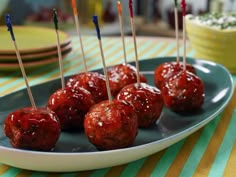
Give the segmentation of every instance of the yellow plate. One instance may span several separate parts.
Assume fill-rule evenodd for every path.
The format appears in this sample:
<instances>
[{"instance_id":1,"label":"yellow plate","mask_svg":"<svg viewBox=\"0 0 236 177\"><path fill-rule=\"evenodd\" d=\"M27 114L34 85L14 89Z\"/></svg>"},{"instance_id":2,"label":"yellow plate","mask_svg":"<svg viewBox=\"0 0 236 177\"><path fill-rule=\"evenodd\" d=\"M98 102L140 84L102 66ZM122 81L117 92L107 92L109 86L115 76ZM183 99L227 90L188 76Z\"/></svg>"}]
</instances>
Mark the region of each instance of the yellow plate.
<instances>
[{"instance_id":1,"label":"yellow plate","mask_svg":"<svg viewBox=\"0 0 236 177\"><path fill-rule=\"evenodd\" d=\"M35 27L31 26L14 26L13 28L17 44L18 47L21 53L33 53L47 51L55 49L57 44L56 35L54 28ZM10 34L7 30L6 26L0 26L0 34L1 38L0 43L0 54L11 54L15 53L14 46L12 42ZM62 31L59 30L60 42L61 46L67 45L70 41L70 36L66 33Z\"/></svg>"},{"instance_id":2,"label":"yellow plate","mask_svg":"<svg viewBox=\"0 0 236 177\"><path fill-rule=\"evenodd\" d=\"M23 62L24 68L27 70L34 69L39 67L43 67L43 66L51 64L55 64L59 63L58 58L58 57L53 56L55 57L47 58L49 59L40 60L36 60L25 62ZM7 72L12 71L16 71L16 70L20 71L20 68L18 63L17 62L9 63L1 63L0 61L0 71L2 71L3 73L3 71ZM70 50L69 50L62 54L62 59L63 59L72 51L70 47ZM58 65L55 67L59 67Z\"/></svg>"},{"instance_id":3,"label":"yellow plate","mask_svg":"<svg viewBox=\"0 0 236 177\"><path fill-rule=\"evenodd\" d=\"M22 61L26 61L39 60L46 59L53 56L57 56L58 54L57 48L53 49L55 50L46 51L37 53L25 53L21 54ZM4 63L11 62L18 62L16 55L17 54L9 55L10 54L6 55L1 55L0 53L0 62ZM73 45L69 44L65 46L60 47L62 48L61 49L62 54L68 52L66 51L71 50L72 46Z\"/></svg>"}]
</instances>

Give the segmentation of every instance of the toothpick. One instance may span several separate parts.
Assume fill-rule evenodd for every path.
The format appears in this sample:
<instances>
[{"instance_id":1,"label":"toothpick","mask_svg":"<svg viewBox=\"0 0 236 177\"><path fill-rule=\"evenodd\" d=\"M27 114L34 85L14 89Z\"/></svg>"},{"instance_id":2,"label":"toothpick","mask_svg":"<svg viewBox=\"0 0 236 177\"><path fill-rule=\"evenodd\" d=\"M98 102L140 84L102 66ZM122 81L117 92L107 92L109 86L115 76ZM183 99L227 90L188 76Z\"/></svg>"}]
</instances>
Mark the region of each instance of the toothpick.
<instances>
[{"instance_id":1,"label":"toothpick","mask_svg":"<svg viewBox=\"0 0 236 177\"><path fill-rule=\"evenodd\" d=\"M111 91L109 83L109 79L108 78L106 66L105 62L105 58L104 56L102 44L100 32L98 21L98 17L97 16L93 16L93 22L95 26L97 32L97 36L99 43L100 50L102 58L103 68L104 73L106 80L106 84L108 96L109 102L110 103L112 102L112 98Z\"/></svg>"},{"instance_id":2,"label":"toothpick","mask_svg":"<svg viewBox=\"0 0 236 177\"><path fill-rule=\"evenodd\" d=\"M175 26L176 40L177 55L177 56L176 60L178 64L179 62L179 33L178 18L178 7L177 0L174 0L175 6L174 10L175 18Z\"/></svg>"},{"instance_id":3,"label":"toothpick","mask_svg":"<svg viewBox=\"0 0 236 177\"><path fill-rule=\"evenodd\" d=\"M182 4L181 2L182 8L183 23L183 40L184 46L183 61L183 68L185 72L186 69L186 28L185 21L186 9L186 5L185 0L182 0Z\"/></svg>"},{"instance_id":4,"label":"toothpick","mask_svg":"<svg viewBox=\"0 0 236 177\"><path fill-rule=\"evenodd\" d=\"M124 55L124 59L126 65L127 63L126 50L124 36L123 24L122 15L122 6L120 2L121 1L117 1L117 7L119 15L119 20L121 35L122 40Z\"/></svg>"},{"instance_id":5,"label":"toothpick","mask_svg":"<svg viewBox=\"0 0 236 177\"><path fill-rule=\"evenodd\" d=\"M62 89L66 88L65 87L64 75L63 68L63 64L61 52L60 39L58 31L58 21L56 9L53 9L54 17L53 15L55 29L57 40L57 47L58 53L59 65L60 69L61 81Z\"/></svg>"},{"instance_id":6,"label":"toothpick","mask_svg":"<svg viewBox=\"0 0 236 177\"><path fill-rule=\"evenodd\" d=\"M85 71L86 72L88 71L86 61L84 50L83 45L81 34L80 29L79 20L78 13L77 9L76 0L72 0L71 3L72 1L72 5L74 17L75 22L78 36L79 36L81 51L82 51L83 63Z\"/></svg>"},{"instance_id":7,"label":"toothpick","mask_svg":"<svg viewBox=\"0 0 236 177\"><path fill-rule=\"evenodd\" d=\"M19 64L21 70L26 86L29 98L32 106L35 111L37 108L31 91L28 81L25 71L21 57L15 38L12 25L11 23L11 19L10 14L7 14L6 17L6 24L8 28L8 30L10 33L12 41L13 42L16 54Z\"/></svg>"},{"instance_id":8,"label":"toothpick","mask_svg":"<svg viewBox=\"0 0 236 177\"><path fill-rule=\"evenodd\" d=\"M137 51L136 36L134 18L133 11L133 7L132 3L133 4L132 0L129 0L130 17L132 31L133 41L134 41L135 57L136 68L137 82L138 86L140 86L140 79L139 70L140 72L139 68L138 55Z\"/></svg>"}]
</instances>

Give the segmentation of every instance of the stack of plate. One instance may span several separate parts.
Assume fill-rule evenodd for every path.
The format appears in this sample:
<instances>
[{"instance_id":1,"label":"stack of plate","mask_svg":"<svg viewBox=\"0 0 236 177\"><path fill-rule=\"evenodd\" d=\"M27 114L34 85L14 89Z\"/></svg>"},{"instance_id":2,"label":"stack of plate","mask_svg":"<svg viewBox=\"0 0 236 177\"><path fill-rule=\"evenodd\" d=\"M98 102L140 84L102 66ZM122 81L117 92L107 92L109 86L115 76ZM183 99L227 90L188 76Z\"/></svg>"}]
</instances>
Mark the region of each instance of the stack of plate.
<instances>
[{"instance_id":1,"label":"stack of plate","mask_svg":"<svg viewBox=\"0 0 236 177\"><path fill-rule=\"evenodd\" d=\"M27 27L15 26L14 28L14 32L18 48L19 49L25 69L38 67L58 62L57 42L56 38L56 34L54 29L38 27L34 27L28 26ZM0 27L0 71L10 71L19 69L18 61L16 55L15 49L11 39L10 35L5 26ZM66 33L59 30L60 42L63 59L72 49L70 36Z\"/></svg>"}]
</instances>

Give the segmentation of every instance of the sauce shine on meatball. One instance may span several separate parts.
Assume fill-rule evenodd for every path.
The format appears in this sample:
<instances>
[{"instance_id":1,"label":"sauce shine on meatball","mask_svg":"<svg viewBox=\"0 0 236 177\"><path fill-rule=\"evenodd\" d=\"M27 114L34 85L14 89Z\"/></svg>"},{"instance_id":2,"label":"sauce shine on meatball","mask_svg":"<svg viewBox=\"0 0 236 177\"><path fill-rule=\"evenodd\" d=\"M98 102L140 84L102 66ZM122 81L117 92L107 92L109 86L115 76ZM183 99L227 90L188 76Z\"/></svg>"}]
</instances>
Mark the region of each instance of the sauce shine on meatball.
<instances>
[{"instance_id":1,"label":"sauce shine on meatball","mask_svg":"<svg viewBox=\"0 0 236 177\"><path fill-rule=\"evenodd\" d=\"M130 146L134 141L138 132L138 123L136 114L134 108L128 103L116 100L110 101L106 100L97 104L93 106L85 116L84 127L85 133L91 143L95 145L99 150L109 150L123 148Z\"/></svg>"},{"instance_id":2,"label":"sauce shine on meatball","mask_svg":"<svg viewBox=\"0 0 236 177\"><path fill-rule=\"evenodd\" d=\"M137 82L137 75L136 68L133 66L129 64L118 64L120 65L116 65L108 69L108 75L111 91L111 92L114 98L117 95L121 89L127 85L132 84ZM146 83L147 81L147 79L141 74L139 74L140 78L140 82L142 82Z\"/></svg>"},{"instance_id":3,"label":"sauce shine on meatball","mask_svg":"<svg viewBox=\"0 0 236 177\"><path fill-rule=\"evenodd\" d=\"M162 92L165 105L172 110L176 112L192 112L198 110L202 105L204 101L204 84L202 80L197 76L194 74L187 71L182 71L177 74L171 77L165 84L162 88Z\"/></svg>"},{"instance_id":4,"label":"sauce shine on meatball","mask_svg":"<svg viewBox=\"0 0 236 177\"><path fill-rule=\"evenodd\" d=\"M15 111L9 114L6 118L4 124L4 130L5 134L10 140L11 145L15 148L32 150L45 151L51 151L54 147L60 135L61 130L60 127L60 123L55 113L51 111L44 108L38 108L34 109L33 107L27 107Z\"/></svg>"},{"instance_id":5,"label":"sauce shine on meatball","mask_svg":"<svg viewBox=\"0 0 236 177\"><path fill-rule=\"evenodd\" d=\"M118 100L127 102L132 105L135 109L136 113L138 117L138 123L140 128L147 128L151 126L156 123L156 122L159 118L162 112L163 106L164 105L162 97L161 92L158 88L151 86L145 83L140 83L140 85L136 83L124 87L119 93L116 98Z\"/></svg>"}]
</instances>

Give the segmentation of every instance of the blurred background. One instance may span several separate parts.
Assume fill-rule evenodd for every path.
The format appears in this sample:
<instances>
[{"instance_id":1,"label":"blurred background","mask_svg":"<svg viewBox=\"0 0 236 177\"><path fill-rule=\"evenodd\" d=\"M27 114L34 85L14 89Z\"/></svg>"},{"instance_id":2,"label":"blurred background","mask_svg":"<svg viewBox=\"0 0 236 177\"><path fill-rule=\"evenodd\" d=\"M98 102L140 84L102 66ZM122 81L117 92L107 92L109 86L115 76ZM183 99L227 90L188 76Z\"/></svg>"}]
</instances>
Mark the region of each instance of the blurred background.
<instances>
[{"instance_id":1,"label":"blurred background","mask_svg":"<svg viewBox=\"0 0 236 177\"><path fill-rule=\"evenodd\" d=\"M67 31L71 34L76 34L75 29L71 4L71 0L1 0L0 11L0 24L5 25L4 19L5 13L11 13L12 17L12 21L14 25L27 25L52 26L52 8L56 7L60 21L60 29ZM137 31L137 35L148 35L155 36L174 37L174 19L173 6L174 0L134 0L136 29ZM92 15L97 14L100 20L101 32L104 35L119 35L119 26L116 2L116 0L77 0L77 3L82 34L95 34L91 20ZM198 14L209 12L223 12L236 11L236 0L187 0L187 13ZM128 35L132 34L131 33L129 17L128 0L121 0L123 8L124 31ZM182 20L181 13L179 12L180 29Z\"/></svg>"}]
</instances>

